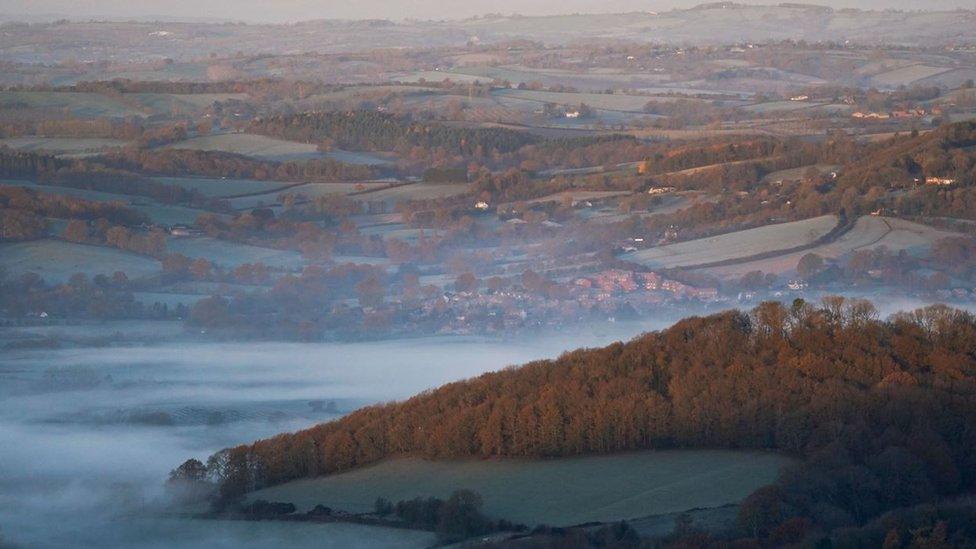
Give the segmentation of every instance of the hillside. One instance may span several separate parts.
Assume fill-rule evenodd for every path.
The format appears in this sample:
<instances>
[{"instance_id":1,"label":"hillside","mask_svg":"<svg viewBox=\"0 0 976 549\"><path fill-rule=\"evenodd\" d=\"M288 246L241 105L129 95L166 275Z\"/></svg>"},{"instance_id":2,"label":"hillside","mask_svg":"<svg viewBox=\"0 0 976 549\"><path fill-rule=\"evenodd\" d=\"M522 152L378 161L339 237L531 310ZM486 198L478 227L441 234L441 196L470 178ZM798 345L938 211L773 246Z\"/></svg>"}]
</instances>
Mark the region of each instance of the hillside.
<instances>
[{"instance_id":1,"label":"hillside","mask_svg":"<svg viewBox=\"0 0 976 549\"><path fill-rule=\"evenodd\" d=\"M860 524L881 512L972 489L976 480L976 320L969 314L939 306L901 314L888 321L874 320L874 308L867 302L828 298L820 309L798 301L791 309L768 302L747 313L735 311L686 319L668 329L600 349L586 349L448 385L402 402L365 408L336 421L224 451L210 460L221 465L221 495L231 500L255 488L352 469L392 456L412 455L438 459L471 456L566 456L647 448L735 448L774 449L809 459L802 469L781 478L776 498L786 517L801 516L829 526ZM764 513L764 527L775 527L784 516ZM858 486L850 486L850 475L858 476Z\"/></svg>"}]
</instances>

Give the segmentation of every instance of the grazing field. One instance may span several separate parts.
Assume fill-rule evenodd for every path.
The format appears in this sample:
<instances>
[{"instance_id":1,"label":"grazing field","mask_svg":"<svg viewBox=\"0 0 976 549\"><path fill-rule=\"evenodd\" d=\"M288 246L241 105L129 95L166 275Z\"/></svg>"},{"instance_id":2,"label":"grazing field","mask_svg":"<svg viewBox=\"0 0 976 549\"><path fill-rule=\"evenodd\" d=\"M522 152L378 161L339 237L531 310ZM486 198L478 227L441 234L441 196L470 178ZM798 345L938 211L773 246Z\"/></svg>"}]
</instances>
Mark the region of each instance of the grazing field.
<instances>
[{"instance_id":1,"label":"grazing field","mask_svg":"<svg viewBox=\"0 0 976 549\"><path fill-rule=\"evenodd\" d=\"M14 181L6 180L0 182L0 186L11 185L28 187L43 193L80 198L95 201L118 201L129 205L135 210L145 213L153 223L165 225L184 224L194 224L199 215L208 212L204 210L175 205L161 204L141 196L133 196L67 187L43 185L27 181Z\"/></svg>"},{"instance_id":2,"label":"grazing field","mask_svg":"<svg viewBox=\"0 0 976 549\"><path fill-rule=\"evenodd\" d=\"M950 68L917 64L899 68L872 76L872 82L878 86L888 88L896 88L903 85L907 86L919 80L925 79L951 70Z\"/></svg>"},{"instance_id":3,"label":"grazing field","mask_svg":"<svg viewBox=\"0 0 976 549\"><path fill-rule=\"evenodd\" d=\"M414 183L412 184L394 186L387 189L372 191L358 195L354 198L365 201L383 201L391 205L398 202L414 200L422 200L451 197L463 194L469 191L470 185L462 183L437 184L433 183Z\"/></svg>"},{"instance_id":4,"label":"grazing field","mask_svg":"<svg viewBox=\"0 0 976 549\"><path fill-rule=\"evenodd\" d=\"M526 204L538 204L550 202L557 202L570 201L574 203L582 201L597 201L620 196L631 194L627 191L599 191L577 190L568 190L541 197L525 201Z\"/></svg>"},{"instance_id":5,"label":"grazing field","mask_svg":"<svg viewBox=\"0 0 976 549\"><path fill-rule=\"evenodd\" d=\"M755 270L782 275L793 275L799 259L808 253L815 253L827 259L840 259L858 250L873 249L883 246L894 252L904 250L911 254L918 255L924 253L939 239L962 235L895 218L868 216L861 216L852 229L833 242L807 250L735 265L704 269L708 273L725 278L736 278Z\"/></svg>"},{"instance_id":6,"label":"grazing field","mask_svg":"<svg viewBox=\"0 0 976 549\"><path fill-rule=\"evenodd\" d=\"M181 305L191 307L198 301L208 296L203 295L193 294L185 294L158 292L134 292L133 295L135 301L139 302L146 306L151 306L156 303L166 306L171 309L175 308Z\"/></svg>"},{"instance_id":7,"label":"grazing field","mask_svg":"<svg viewBox=\"0 0 976 549\"><path fill-rule=\"evenodd\" d=\"M228 152L263 160L280 161L305 160L324 157L323 153L318 151L316 145L282 140L261 135L238 133L228 133L197 137L169 145L168 148Z\"/></svg>"},{"instance_id":8,"label":"grazing field","mask_svg":"<svg viewBox=\"0 0 976 549\"><path fill-rule=\"evenodd\" d=\"M643 107L650 101L657 98L641 95L612 94L598 93L573 93L553 92L537 90L500 89L493 92L494 97L505 98L510 97L540 103L554 103L562 105L578 105L583 102L590 107L599 109L629 112L643 112Z\"/></svg>"},{"instance_id":9,"label":"grazing field","mask_svg":"<svg viewBox=\"0 0 976 549\"><path fill-rule=\"evenodd\" d=\"M401 458L341 474L293 482L255 492L251 498L295 503L299 509L308 509L319 503L352 512L369 512L376 498L383 497L395 502L420 496L446 497L456 489L470 489L482 495L486 515L529 524L572 525L592 521L610 521L736 503L757 488L773 481L788 459L772 453L703 450L699 451L652 451L544 460L497 460L427 461L415 458Z\"/></svg>"},{"instance_id":10,"label":"grazing field","mask_svg":"<svg viewBox=\"0 0 976 549\"><path fill-rule=\"evenodd\" d=\"M248 95L241 93L210 93L188 94L156 93L127 93L124 97L134 99L145 108L157 113L172 114L183 114L201 111L216 102L232 100L245 100Z\"/></svg>"},{"instance_id":11,"label":"grazing field","mask_svg":"<svg viewBox=\"0 0 976 549\"><path fill-rule=\"evenodd\" d=\"M209 237L198 238L172 238L167 241L167 247L168 251L182 254L192 258L204 258L219 266L233 268L242 264L261 262L270 267L288 270L295 270L301 268L303 264L301 256L298 252L286 250L279 250L214 239Z\"/></svg>"},{"instance_id":12,"label":"grazing field","mask_svg":"<svg viewBox=\"0 0 976 549\"><path fill-rule=\"evenodd\" d=\"M128 142L122 140L102 138L42 137L38 136L25 136L0 139L0 147L6 146L17 150L34 152L39 150L59 154L71 154L100 152L110 148L126 146Z\"/></svg>"},{"instance_id":13,"label":"grazing field","mask_svg":"<svg viewBox=\"0 0 976 549\"><path fill-rule=\"evenodd\" d=\"M156 177L155 179L162 183L179 186L189 190L195 190L208 197L229 197L243 194L260 193L272 193L289 185L286 183L243 179L222 179L187 177Z\"/></svg>"},{"instance_id":14,"label":"grazing field","mask_svg":"<svg viewBox=\"0 0 976 549\"><path fill-rule=\"evenodd\" d=\"M790 181L803 179L810 168L813 168L822 174L837 170L840 166L823 164L818 164L783 170L770 173L763 178L763 182Z\"/></svg>"},{"instance_id":15,"label":"grazing field","mask_svg":"<svg viewBox=\"0 0 976 549\"><path fill-rule=\"evenodd\" d=\"M752 229L723 234L711 237L641 250L623 255L624 259L642 264L651 268L667 268L690 267L716 262L748 257L775 250L785 250L812 243L829 232L837 225L838 219L833 214L794 222L770 225Z\"/></svg>"},{"instance_id":16,"label":"grazing field","mask_svg":"<svg viewBox=\"0 0 976 549\"><path fill-rule=\"evenodd\" d=\"M766 102L742 107L743 110L754 113L781 113L824 106L824 103L815 103L799 101L775 101L771 102Z\"/></svg>"},{"instance_id":17,"label":"grazing field","mask_svg":"<svg viewBox=\"0 0 976 549\"><path fill-rule=\"evenodd\" d=\"M338 195L347 195L366 191L374 189L379 190L389 186L390 182L351 182L349 183L310 183L289 187L283 191L276 190L266 193L229 199L232 208L239 210L263 206L276 205L280 203L279 197L283 192L302 196L308 199L312 199L323 196ZM367 194L363 196L371 196Z\"/></svg>"},{"instance_id":18,"label":"grazing field","mask_svg":"<svg viewBox=\"0 0 976 549\"><path fill-rule=\"evenodd\" d=\"M67 281L73 274L80 272L92 277L100 273L109 276L118 271L125 272L130 279L134 279L160 272L160 264L153 259L112 248L79 244L51 239L44 239L26 242L0 244L0 266L13 276L33 271L49 282L56 283Z\"/></svg>"},{"instance_id":19,"label":"grazing field","mask_svg":"<svg viewBox=\"0 0 976 549\"><path fill-rule=\"evenodd\" d=\"M83 92L27 91L0 91L0 107L9 108L23 107L48 110L58 110L82 118L106 117L114 118L130 116L143 117L145 113L116 100L100 94Z\"/></svg>"},{"instance_id":20,"label":"grazing field","mask_svg":"<svg viewBox=\"0 0 976 549\"><path fill-rule=\"evenodd\" d=\"M169 148L227 152L238 154L258 159L278 162L299 161L322 158L331 158L340 162L363 165L386 165L394 161L391 157L365 152L357 152L334 149L328 152L319 151L316 144L293 142L255 134L237 133L224 133L197 137L169 145Z\"/></svg>"}]
</instances>

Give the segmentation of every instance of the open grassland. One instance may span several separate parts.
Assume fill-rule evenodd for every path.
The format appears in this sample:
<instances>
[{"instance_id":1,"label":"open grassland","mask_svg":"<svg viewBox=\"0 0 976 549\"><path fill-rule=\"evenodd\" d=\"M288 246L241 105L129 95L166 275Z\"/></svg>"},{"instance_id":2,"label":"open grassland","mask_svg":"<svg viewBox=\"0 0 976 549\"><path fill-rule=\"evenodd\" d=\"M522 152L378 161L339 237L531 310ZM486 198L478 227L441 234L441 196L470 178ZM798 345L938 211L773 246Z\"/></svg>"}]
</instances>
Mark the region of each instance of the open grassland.
<instances>
[{"instance_id":1,"label":"open grassland","mask_svg":"<svg viewBox=\"0 0 976 549\"><path fill-rule=\"evenodd\" d=\"M198 112L210 106L214 103L233 99L242 100L246 99L248 95L241 93L211 93L189 94L155 93L130 93L123 96L137 102L144 108L155 113L168 114L185 114Z\"/></svg>"},{"instance_id":2,"label":"open grassland","mask_svg":"<svg viewBox=\"0 0 976 549\"><path fill-rule=\"evenodd\" d=\"M903 67L872 76L872 81L875 85L885 88L896 88L903 85L907 86L919 80L929 78L942 73L948 72L950 68L944 67L932 66L921 64L912 65Z\"/></svg>"},{"instance_id":3,"label":"open grassland","mask_svg":"<svg viewBox=\"0 0 976 549\"><path fill-rule=\"evenodd\" d=\"M67 196L94 201L118 201L129 205L135 210L145 213L153 223L165 225L184 224L194 224L199 215L207 212L203 210L176 205L163 204L155 202L145 197L119 194L77 188L43 185L27 181L16 181L6 180L0 182L0 186L12 185L29 187L39 192L62 196Z\"/></svg>"},{"instance_id":4,"label":"open grassland","mask_svg":"<svg viewBox=\"0 0 976 549\"><path fill-rule=\"evenodd\" d=\"M378 190L390 186L389 182L353 182L348 183L310 183L288 187L282 190L274 190L266 193L229 199L232 209L240 210L264 206L278 205L280 203L279 196L284 193L300 195L307 199L313 199L324 196L341 195L349 195L355 193L360 193L370 190Z\"/></svg>"},{"instance_id":5,"label":"open grassland","mask_svg":"<svg viewBox=\"0 0 976 549\"><path fill-rule=\"evenodd\" d=\"M214 239L209 237L198 238L172 238L167 241L167 249L172 252L179 253L192 258L203 258L223 267L233 268L242 264L261 262L270 267L288 270L300 269L303 263L300 253L294 251L273 249Z\"/></svg>"},{"instance_id":6,"label":"open grassland","mask_svg":"<svg viewBox=\"0 0 976 549\"><path fill-rule=\"evenodd\" d=\"M738 502L757 488L773 481L789 459L770 453L704 450L700 451L653 451L545 460L497 460L429 461L413 458L396 459L337 475L297 481L255 492L251 498L295 503L302 510L321 504L353 512L369 512L376 498L383 497L395 501L422 496L446 497L456 489L470 489L482 495L486 515L530 524L570 525L593 521L608 521L674 512Z\"/></svg>"},{"instance_id":7,"label":"open grassland","mask_svg":"<svg viewBox=\"0 0 976 549\"><path fill-rule=\"evenodd\" d=\"M244 194L261 193L272 193L289 185L285 183L243 179L222 179L187 177L157 177L156 180L162 183L179 186L189 190L195 190L208 197L230 197Z\"/></svg>"},{"instance_id":8,"label":"open grassland","mask_svg":"<svg viewBox=\"0 0 976 549\"><path fill-rule=\"evenodd\" d=\"M445 184L425 183L415 183L411 184L394 186L389 188L365 193L356 196L355 198L364 201L383 201L391 205L399 202L415 200L422 200L451 197L463 194L469 191L471 185L463 183L449 183Z\"/></svg>"},{"instance_id":9,"label":"open grassland","mask_svg":"<svg viewBox=\"0 0 976 549\"><path fill-rule=\"evenodd\" d=\"M280 162L299 161L322 158L329 158L349 164L372 165L383 165L393 162L392 158L371 153L347 151L339 149L335 149L328 152L322 152L317 149L317 145L283 140L261 135L241 133L224 133L197 137L169 145L170 148L225 152L239 154L257 159Z\"/></svg>"},{"instance_id":10,"label":"open grassland","mask_svg":"<svg viewBox=\"0 0 976 549\"><path fill-rule=\"evenodd\" d=\"M118 271L126 273L130 280L159 272L161 266L155 260L113 248L85 245L50 239L25 242L0 244L0 265L11 275L15 276L33 271L49 282L62 282L67 280L74 274L80 272L90 276L101 274L109 276Z\"/></svg>"},{"instance_id":11,"label":"open grassland","mask_svg":"<svg viewBox=\"0 0 976 549\"><path fill-rule=\"evenodd\" d=\"M908 253L918 255L927 251L934 242L943 238L961 235L901 219L884 217L862 216L851 229L835 241L807 250L739 264L705 269L710 273L723 278L737 278L749 272L758 270L779 275L794 275L797 262L808 253L815 253L827 259L840 259L856 251L874 249L883 246L894 252L904 250Z\"/></svg>"},{"instance_id":12,"label":"open grassland","mask_svg":"<svg viewBox=\"0 0 976 549\"><path fill-rule=\"evenodd\" d=\"M107 117L114 118L132 116L144 117L145 113L118 100L96 93L76 92L30 91L0 91L0 107L9 108L24 107L38 109L59 111L73 116L86 118Z\"/></svg>"},{"instance_id":13,"label":"open grassland","mask_svg":"<svg viewBox=\"0 0 976 549\"><path fill-rule=\"evenodd\" d=\"M630 112L642 112L645 105L656 98L642 95L611 94L599 93L573 93L553 92L537 90L500 89L493 92L494 96L501 98L515 98L534 102L542 104L547 103L554 103L562 105L577 105L584 103L592 108Z\"/></svg>"},{"instance_id":14,"label":"open grassland","mask_svg":"<svg viewBox=\"0 0 976 549\"><path fill-rule=\"evenodd\" d=\"M776 101L759 103L743 107L741 109L748 112L761 114L768 113L782 113L824 106L824 103L816 103L800 101L790 101Z\"/></svg>"},{"instance_id":15,"label":"open grassland","mask_svg":"<svg viewBox=\"0 0 976 549\"><path fill-rule=\"evenodd\" d=\"M525 201L526 204L538 204L552 202L562 203L563 201L574 203L582 201L597 201L631 194L627 191L600 191L578 190L568 190Z\"/></svg>"},{"instance_id":16,"label":"open grassland","mask_svg":"<svg viewBox=\"0 0 976 549\"><path fill-rule=\"evenodd\" d=\"M800 180L804 179L808 170L812 168L821 174L829 173L838 169L840 166L823 164L804 166L773 172L768 174L763 178L763 182L789 181Z\"/></svg>"},{"instance_id":17,"label":"open grassland","mask_svg":"<svg viewBox=\"0 0 976 549\"><path fill-rule=\"evenodd\" d=\"M304 160L324 157L322 153L318 151L316 145L282 140L260 135L239 133L225 133L197 137L169 145L168 148L226 152L238 154L264 160L279 161Z\"/></svg>"},{"instance_id":18,"label":"open grassland","mask_svg":"<svg viewBox=\"0 0 976 549\"><path fill-rule=\"evenodd\" d=\"M651 268L669 268L688 267L748 257L776 250L786 250L813 243L828 233L837 225L838 219L833 214L794 222L776 224L684 242L640 250L623 256L627 260L636 262Z\"/></svg>"},{"instance_id":19,"label":"open grassland","mask_svg":"<svg viewBox=\"0 0 976 549\"><path fill-rule=\"evenodd\" d=\"M134 292L133 295L135 301L139 302L146 306L152 306L157 303L164 305L171 309L173 309L181 305L191 307L198 301L208 296L203 295L170 293L160 292Z\"/></svg>"},{"instance_id":20,"label":"open grassland","mask_svg":"<svg viewBox=\"0 0 976 549\"><path fill-rule=\"evenodd\" d=\"M124 146L129 143L122 140L102 138L43 137L39 136L24 136L0 139L0 147L6 146L17 150L34 152L42 151L60 154L95 153L111 148Z\"/></svg>"}]
</instances>

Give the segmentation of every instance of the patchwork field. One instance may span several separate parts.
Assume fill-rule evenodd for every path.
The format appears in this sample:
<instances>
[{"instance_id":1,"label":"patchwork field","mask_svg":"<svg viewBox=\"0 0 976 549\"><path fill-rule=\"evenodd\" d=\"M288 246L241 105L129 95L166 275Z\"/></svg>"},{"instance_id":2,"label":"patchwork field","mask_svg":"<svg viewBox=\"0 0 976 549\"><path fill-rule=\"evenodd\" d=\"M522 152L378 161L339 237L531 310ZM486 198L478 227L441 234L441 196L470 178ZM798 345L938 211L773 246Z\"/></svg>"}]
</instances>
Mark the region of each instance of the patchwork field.
<instances>
[{"instance_id":1,"label":"patchwork field","mask_svg":"<svg viewBox=\"0 0 976 549\"><path fill-rule=\"evenodd\" d=\"M96 201L118 201L128 204L135 210L145 213L152 222L163 225L186 224L193 224L200 214L207 213L203 210L175 205L161 204L144 197L126 195L66 187L42 185L27 181L0 181L0 185L13 185L29 187L44 193L63 196L68 196Z\"/></svg>"},{"instance_id":2,"label":"patchwork field","mask_svg":"<svg viewBox=\"0 0 976 549\"><path fill-rule=\"evenodd\" d=\"M808 253L815 253L827 259L840 259L858 250L878 248L884 246L894 252L903 250L916 255L924 253L939 239L961 235L896 218L861 216L852 229L833 242L803 251L740 264L706 269L705 271L719 277L734 278L755 270L782 275L794 275L797 262Z\"/></svg>"},{"instance_id":3,"label":"patchwork field","mask_svg":"<svg viewBox=\"0 0 976 549\"><path fill-rule=\"evenodd\" d=\"M282 140L260 135L239 133L225 133L197 137L169 145L168 148L228 152L264 160L279 161L304 160L324 157L322 153L318 151L316 145Z\"/></svg>"},{"instance_id":4,"label":"patchwork field","mask_svg":"<svg viewBox=\"0 0 976 549\"><path fill-rule=\"evenodd\" d=\"M591 107L599 109L632 112L642 112L645 105L655 98L641 95L610 94L598 93L566 93L535 90L500 89L493 92L494 97L504 98L508 97L531 101L542 104L551 102L562 105L577 105L584 103Z\"/></svg>"},{"instance_id":5,"label":"patchwork field","mask_svg":"<svg viewBox=\"0 0 976 549\"><path fill-rule=\"evenodd\" d=\"M229 199L231 207L237 210L247 209L256 207L276 205L280 202L278 198L283 192L298 194L310 199L322 196L339 195L348 195L374 189L378 190L390 186L389 182L352 182L348 183L310 183L289 187L283 191L277 190L266 193Z\"/></svg>"},{"instance_id":6,"label":"patchwork field","mask_svg":"<svg viewBox=\"0 0 976 549\"><path fill-rule=\"evenodd\" d=\"M82 118L105 117L115 118L130 116L143 117L145 113L119 101L97 93L75 92L31 91L0 91L0 107L8 108L23 107L49 110L54 109Z\"/></svg>"},{"instance_id":7,"label":"patchwork field","mask_svg":"<svg viewBox=\"0 0 976 549\"><path fill-rule=\"evenodd\" d=\"M151 306L156 303L166 306L171 309L175 308L180 305L191 307L198 301L208 296L193 294L183 294L159 292L133 292L134 300L147 306Z\"/></svg>"},{"instance_id":8,"label":"patchwork field","mask_svg":"<svg viewBox=\"0 0 976 549\"><path fill-rule=\"evenodd\" d=\"M771 102L766 102L742 107L742 110L755 113L783 113L823 106L823 103L815 103L799 101L775 101Z\"/></svg>"},{"instance_id":9,"label":"patchwork field","mask_svg":"<svg viewBox=\"0 0 976 549\"><path fill-rule=\"evenodd\" d=\"M258 159L278 162L299 161L321 158L329 158L349 164L372 165L382 165L392 163L393 159L389 157L365 152L357 152L334 149L328 152L322 152L317 149L317 145L283 140L261 135L241 133L224 133L197 137L169 145L169 148L227 152L238 154Z\"/></svg>"},{"instance_id":10,"label":"patchwork field","mask_svg":"<svg viewBox=\"0 0 976 549\"><path fill-rule=\"evenodd\" d=\"M241 93L210 93L188 94L154 93L127 93L124 97L133 99L145 108L157 113L174 114L182 114L200 111L219 101L225 101L233 99L240 100L246 99L248 95Z\"/></svg>"},{"instance_id":11,"label":"patchwork field","mask_svg":"<svg viewBox=\"0 0 976 549\"><path fill-rule=\"evenodd\" d=\"M838 224L837 216L827 215L800 221L771 225L695 240L641 250L623 255L624 259L642 264L651 268L666 268L689 267L721 261L747 257L779 249L784 250L812 243L829 232Z\"/></svg>"},{"instance_id":12,"label":"patchwork field","mask_svg":"<svg viewBox=\"0 0 976 549\"><path fill-rule=\"evenodd\" d=\"M302 511L321 504L353 512L370 512L376 497L383 497L395 501L422 496L446 497L456 489L470 489L482 494L485 514L529 524L571 525L592 521L610 521L721 505L738 502L757 488L774 480L778 472L790 460L781 456L767 453L704 450L700 451L653 451L545 460L475 460L432 462L414 458L398 459L337 475L297 481L255 492L251 498L292 502Z\"/></svg>"},{"instance_id":13,"label":"patchwork field","mask_svg":"<svg viewBox=\"0 0 976 549\"><path fill-rule=\"evenodd\" d=\"M222 179L187 177L155 177L158 182L175 185L191 190L195 190L208 197L225 197L256 193L271 193L288 186L288 183L242 179Z\"/></svg>"},{"instance_id":14,"label":"patchwork field","mask_svg":"<svg viewBox=\"0 0 976 549\"><path fill-rule=\"evenodd\" d=\"M628 191L599 191L577 190L568 190L525 201L526 204L537 204L551 202L556 202L571 201L574 203L580 201L593 201L602 200L619 196L624 196L630 194Z\"/></svg>"},{"instance_id":15,"label":"patchwork field","mask_svg":"<svg viewBox=\"0 0 976 549\"><path fill-rule=\"evenodd\" d=\"M138 278L160 272L160 264L155 260L120 250L106 247L78 244L52 239L44 239L26 242L0 244L0 265L10 274L14 276L33 271L49 282L63 282L79 271L91 277L100 274L110 276L118 271L125 272L130 279Z\"/></svg>"},{"instance_id":16,"label":"patchwork field","mask_svg":"<svg viewBox=\"0 0 976 549\"><path fill-rule=\"evenodd\" d=\"M921 64L917 64L903 67L872 76L873 83L881 87L891 88L895 88L903 85L907 86L919 80L925 79L949 71L951 68L944 67L932 66Z\"/></svg>"},{"instance_id":17,"label":"patchwork field","mask_svg":"<svg viewBox=\"0 0 976 549\"><path fill-rule=\"evenodd\" d=\"M58 137L25 136L0 139L0 147L4 146L23 151L44 151L59 154L71 154L100 152L110 148L126 146L128 142L121 140L101 138L80 138Z\"/></svg>"},{"instance_id":18,"label":"patchwork field","mask_svg":"<svg viewBox=\"0 0 976 549\"><path fill-rule=\"evenodd\" d=\"M812 167L822 174L837 170L840 166L823 164L805 166L773 172L768 174L763 178L763 182L787 181L800 180L804 178L807 171Z\"/></svg>"},{"instance_id":19,"label":"patchwork field","mask_svg":"<svg viewBox=\"0 0 976 549\"><path fill-rule=\"evenodd\" d=\"M261 262L270 267L289 270L299 269L303 264L301 256L298 252L283 250L278 250L219 240L207 237L199 238L172 238L167 241L167 247L168 251L182 254L192 258L204 258L215 264L229 268L233 268L242 264Z\"/></svg>"},{"instance_id":20,"label":"patchwork field","mask_svg":"<svg viewBox=\"0 0 976 549\"><path fill-rule=\"evenodd\" d=\"M462 183L437 184L433 183L415 183L406 185L401 185L357 195L356 198L365 201L383 201L392 206L398 202L414 200L422 200L451 197L466 193L470 189L470 185Z\"/></svg>"}]
</instances>

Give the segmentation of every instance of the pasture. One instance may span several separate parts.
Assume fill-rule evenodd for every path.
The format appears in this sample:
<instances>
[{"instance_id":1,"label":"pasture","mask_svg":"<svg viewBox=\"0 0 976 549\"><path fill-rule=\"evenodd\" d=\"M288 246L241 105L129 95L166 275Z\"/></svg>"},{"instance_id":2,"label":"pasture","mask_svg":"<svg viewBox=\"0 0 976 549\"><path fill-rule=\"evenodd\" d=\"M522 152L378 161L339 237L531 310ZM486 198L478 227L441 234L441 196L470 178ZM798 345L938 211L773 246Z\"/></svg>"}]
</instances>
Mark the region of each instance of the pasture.
<instances>
[{"instance_id":1,"label":"pasture","mask_svg":"<svg viewBox=\"0 0 976 549\"><path fill-rule=\"evenodd\" d=\"M203 210L182 206L157 203L146 197L118 194L78 188L43 185L27 181L11 181L0 181L0 185L12 185L28 187L42 193L79 198L94 201L118 201L128 205L133 209L145 213L153 223L165 225L184 224L194 224L199 215L207 212Z\"/></svg>"},{"instance_id":2,"label":"pasture","mask_svg":"<svg viewBox=\"0 0 976 549\"><path fill-rule=\"evenodd\" d=\"M255 193L272 193L289 185L286 183L244 179L223 179L188 177L156 177L155 180L165 184L176 185L189 190L195 190L208 197L220 198Z\"/></svg>"},{"instance_id":3,"label":"pasture","mask_svg":"<svg viewBox=\"0 0 976 549\"><path fill-rule=\"evenodd\" d=\"M915 64L874 75L871 79L874 84L881 88L896 88L903 85L907 86L917 81L935 76L942 73L948 72L951 68L926 65L922 64Z\"/></svg>"},{"instance_id":4,"label":"pasture","mask_svg":"<svg viewBox=\"0 0 976 549\"><path fill-rule=\"evenodd\" d=\"M238 154L262 160L279 161L307 160L324 157L323 153L318 151L316 145L282 140L261 135L240 133L225 133L197 137L169 145L168 148L226 152Z\"/></svg>"},{"instance_id":5,"label":"pasture","mask_svg":"<svg viewBox=\"0 0 976 549\"><path fill-rule=\"evenodd\" d=\"M446 497L456 489L471 489L483 497L485 514L528 524L571 525L594 521L609 521L719 506L740 501L755 489L773 481L781 468L789 462L788 458L770 453L714 450L653 451L541 460L505 459L449 461L428 461L416 458L400 458L340 474L292 482L251 493L251 499L292 502L302 511L321 504L352 512L369 512L378 496L395 502L420 496Z\"/></svg>"},{"instance_id":6,"label":"pasture","mask_svg":"<svg viewBox=\"0 0 976 549\"><path fill-rule=\"evenodd\" d=\"M192 258L204 258L219 266L227 268L234 268L242 264L261 262L272 268L288 270L296 270L301 268L304 264L300 254L294 251L286 250L279 250L226 241L218 240L208 237L198 238L170 238L167 242L167 251L179 253Z\"/></svg>"},{"instance_id":7,"label":"pasture","mask_svg":"<svg viewBox=\"0 0 976 549\"><path fill-rule=\"evenodd\" d=\"M74 274L80 272L92 277L99 274L110 276L118 271L123 271L132 280L160 272L160 265L156 260L113 248L80 244L52 239L42 239L26 242L0 244L0 264L10 275L15 276L30 272L36 273L49 283L58 283L66 281Z\"/></svg>"},{"instance_id":8,"label":"pasture","mask_svg":"<svg viewBox=\"0 0 976 549\"><path fill-rule=\"evenodd\" d=\"M815 253L827 259L839 260L858 250L876 249L883 246L894 252L905 251L916 256L926 252L938 239L961 235L901 219L875 216L861 216L849 231L833 242L800 252L790 253L774 257L733 265L710 268L704 271L722 278L736 278L755 270L782 275L793 275L799 259L808 253Z\"/></svg>"},{"instance_id":9,"label":"pasture","mask_svg":"<svg viewBox=\"0 0 976 549\"><path fill-rule=\"evenodd\" d=\"M57 110L76 117L87 118L105 117L114 118L131 116L142 117L145 113L120 101L97 93L83 92L30 91L0 91L0 107L7 108L13 108L22 107L45 110Z\"/></svg>"},{"instance_id":10,"label":"pasture","mask_svg":"<svg viewBox=\"0 0 976 549\"><path fill-rule=\"evenodd\" d=\"M636 262L651 268L668 268L691 267L716 262L748 257L775 250L785 250L812 243L832 230L838 223L837 216L826 215L800 221L776 224L641 250L623 255L623 259Z\"/></svg>"},{"instance_id":11,"label":"pasture","mask_svg":"<svg viewBox=\"0 0 976 549\"><path fill-rule=\"evenodd\" d=\"M645 105L656 98L643 95L610 94L602 93L567 93L536 90L500 89L493 92L493 96L500 98L515 98L534 102L542 104L547 103L554 103L562 105L577 105L584 103L593 108L607 110L642 113Z\"/></svg>"},{"instance_id":12,"label":"pasture","mask_svg":"<svg viewBox=\"0 0 976 549\"><path fill-rule=\"evenodd\" d=\"M319 151L316 144L289 141L261 135L242 133L222 133L191 138L184 141L168 145L168 148L226 152L237 154L257 159L277 162L300 161L324 158L330 158L343 163L365 165L385 165L394 162L392 157L371 153L334 149L327 152Z\"/></svg>"},{"instance_id":13,"label":"pasture","mask_svg":"<svg viewBox=\"0 0 976 549\"><path fill-rule=\"evenodd\" d=\"M766 183L770 182L785 181L794 181L804 179L808 170L812 168L821 174L828 173L837 170L840 166L823 164L817 164L782 170L770 173L765 176L762 181Z\"/></svg>"},{"instance_id":14,"label":"pasture","mask_svg":"<svg viewBox=\"0 0 976 549\"><path fill-rule=\"evenodd\" d=\"M445 184L429 183L414 183L410 184L393 186L388 188L367 192L356 196L357 199L371 202L382 201L391 206L399 202L415 200L423 200L452 197L467 193L470 188L470 184L460 183L449 183Z\"/></svg>"},{"instance_id":15,"label":"pasture","mask_svg":"<svg viewBox=\"0 0 976 549\"><path fill-rule=\"evenodd\" d=\"M210 93L188 94L158 93L126 93L125 97L135 100L144 108L156 113L177 115L178 114L196 113L210 106L214 103L233 99L240 100L246 99L248 95L241 93Z\"/></svg>"},{"instance_id":16,"label":"pasture","mask_svg":"<svg viewBox=\"0 0 976 549\"><path fill-rule=\"evenodd\" d=\"M347 183L310 183L298 185L281 190L273 190L267 193L228 199L232 208L236 210L241 210L265 206L274 206L280 204L279 196L284 193L300 195L306 199L313 199L324 196L341 195L349 195L355 193L361 193L365 191L382 189L389 186L390 182L349 182Z\"/></svg>"},{"instance_id":17,"label":"pasture","mask_svg":"<svg viewBox=\"0 0 976 549\"><path fill-rule=\"evenodd\" d=\"M70 154L93 153L101 152L107 149L125 146L128 142L122 140L103 138L44 137L40 136L23 136L0 139L0 147L4 146L21 151L36 152L41 151L59 154Z\"/></svg>"}]
</instances>

